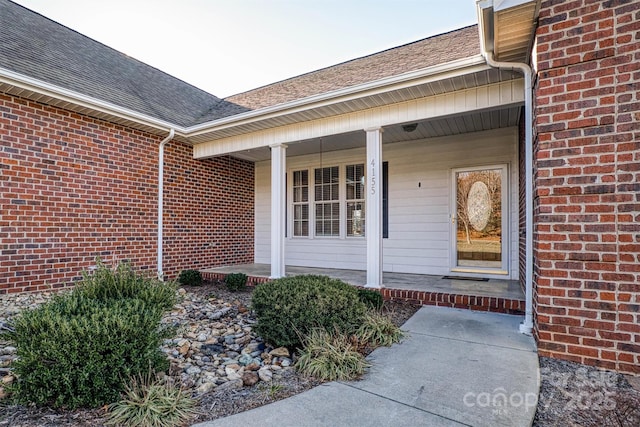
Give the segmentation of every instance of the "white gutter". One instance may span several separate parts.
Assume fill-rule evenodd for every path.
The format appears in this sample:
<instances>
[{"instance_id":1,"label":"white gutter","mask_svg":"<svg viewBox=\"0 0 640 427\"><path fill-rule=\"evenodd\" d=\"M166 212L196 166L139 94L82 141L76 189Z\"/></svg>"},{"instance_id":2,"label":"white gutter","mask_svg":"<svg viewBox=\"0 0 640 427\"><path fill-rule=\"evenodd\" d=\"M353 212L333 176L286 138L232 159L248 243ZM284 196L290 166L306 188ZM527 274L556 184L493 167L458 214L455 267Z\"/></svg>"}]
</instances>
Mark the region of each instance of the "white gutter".
<instances>
[{"instance_id":1,"label":"white gutter","mask_svg":"<svg viewBox=\"0 0 640 427\"><path fill-rule=\"evenodd\" d=\"M469 73L469 68L476 67L479 72L487 65L481 54L397 75L288 102L253 110L188 127L182 127L144 114L39 80L5 69L0 67L0 82L22 89L67 102L89 109L114 116L162 131L173 128L178 136L188 138L237 126L249 124L290 114L376 94L441 79L443 74L451 73L458 75Z\"/></svg>"},{"instance_id":2,"label":"white gutter","mask_svg":"<svg viewBox=\"0 0 640 427\"><path fill-rule=\"evenodd\" d=\"M524 126L525 130L525 317L524 322L520 324L519 331L524 334L531 335L533 328L533 310L532 306L533 298L532 292L533 272L533 152L532 131L533 127L532 82L532 72L530 67L527 63L504 62L495 61L493 57L493 50L487 50L484 36L486 31L482 8L493 8L492 1L477 2L481 51L488 65L500 69L520 71L524 74L525 86Z\"/></svg>"},{"instance_id":3,"label":"white gutter","mask_svg":"<svg viewBox=\"0 0 640 427\"><path fill-rule=\"evenodd\" d=\"M165 121L107 102L70 90L21 74L0 67L0 82L26 91L37 93L44 96L53 98L79 106L106 114L117 116L123 119L127 120L162 131L172 128L182 135L185 131L185 129Z\"/></svg>"},{"instance_id":4,"label":"white gutter","mask_svg":"<svg viewBox=\"0 0 640 427\"><path fill-rule=\"evenodd\" d=\"M163 265L163 188L164 166L164 149L166 144L174 138L175 130L171 128L168 136L160 142L159 149L158 172L158 213L157 252L157 270L158 280L164 280Z\"/></svg>"}]
</instances>

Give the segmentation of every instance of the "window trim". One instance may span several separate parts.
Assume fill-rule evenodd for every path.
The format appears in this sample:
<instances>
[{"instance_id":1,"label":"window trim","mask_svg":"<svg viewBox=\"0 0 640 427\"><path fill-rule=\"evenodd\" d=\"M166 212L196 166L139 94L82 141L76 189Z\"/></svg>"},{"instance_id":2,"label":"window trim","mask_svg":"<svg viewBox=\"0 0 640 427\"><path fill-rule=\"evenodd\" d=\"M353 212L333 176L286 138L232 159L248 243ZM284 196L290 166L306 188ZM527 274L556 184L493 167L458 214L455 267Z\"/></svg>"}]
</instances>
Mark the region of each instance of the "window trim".
<instances>
[{"instance_id":1,"label":"window trim","mask_svg":"<svg viewBox=\"0 0 640 427\"><path fill-rule=\"evenodd\" d=\"M310 198L311 189L309 175L309 171L304 169L299 169L291 172L292 179L291 182L291 196L290 200L291 208L291 236L304 238L309 235L296 235L296 215L295 217L296 210L296 206L307 206L307 232L309 232L310 226L310 211L311 207ZM307 172L307 181L306 185L307 193L307 200L295 202L296 176L296 172ZM301 188L305 187L305 185L298 186ZM290 229L287 225L286 230ZM289 211L288 206L286 211Z\"/></svg>"},{"instance_id":2,"label":"window trim","mask_svg":"<svg viewBox=\"0 0 640 427\"><path fill-rule=\"evenodd\" d=\"M339 235L327 236L316 236L315 199L315 169L321 166L317 164L307 164L300 166L292 167L288 170L288 174L292 177L295 172L305 170L308 172L308 179L309 195L308 199L309 211L309 234L306 236L296 236L293 234L294 230L294 222L293 217L294 213L293 192L293 178L287 185L287 201L286 214L288 217L286 229L286 235L288 239L299 240L312 239L327 240L345 240L364 241L366 238L366 220L365 223L365 234L362 236L351 236L347 235L347 219L346 178L346 167L365 163L364 160L353 160L346 162L335 162L323 167L338 167L339 185L339 214L340 216ZM389 190L388 165L389 161L383 161L382 168L382 184L383 202L382 213L383 239L389 238L389 203L388 196ZM365 213L367 208L365 199Z\"/></svg>"}]
</instances>

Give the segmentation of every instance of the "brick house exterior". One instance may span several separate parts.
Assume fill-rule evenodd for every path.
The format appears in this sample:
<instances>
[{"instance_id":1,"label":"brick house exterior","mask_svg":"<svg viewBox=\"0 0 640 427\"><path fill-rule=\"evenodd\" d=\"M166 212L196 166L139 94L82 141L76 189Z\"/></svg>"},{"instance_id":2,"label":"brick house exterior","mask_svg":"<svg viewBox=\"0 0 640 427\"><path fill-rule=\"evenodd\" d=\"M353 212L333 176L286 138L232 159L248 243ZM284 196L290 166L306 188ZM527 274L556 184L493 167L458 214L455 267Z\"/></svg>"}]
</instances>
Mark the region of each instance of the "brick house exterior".
<instances>
[{"instance_id":1,"label":"brick house exterior","mask_svg":"<svg viewBox=\"0 0 640 427\"><path fill-rule=\"evenodd\" d=\"M640 1L599 1L542 1L536 35L537 57L537 83L534 91L537 143L535 148L536 190L535 297L536 331L540 354L628 372L640 373Z\"/></svg>"},{"instance_id":2,"label":"brick house exterior","mask_svg":"<svg viewBox=\"0 0 640 427\"><path fill-rule=\"evenodd\" d=\"M0 293L47 290L71 285L99 257L110 265L128 259L137 268L154 272L156 263L158 147L161 137L12 96L0 95L0 144L1 148L0 239ZM189 145L172 141L167 145L165 159L165 213L164 250L165 272L171 279L183 269L194 269L240 262L252 262L253 256L253 163L225 156L206 160L193 160Z\"/></svg>"},{"instance_id":3,"label":"brick house exterior","mask_svg":"<svg viewBox=\"0 0 640 427\"><path fill-rule=\"evenodd\" d=\"M455 168L488 165L456 164L456 152L446 150L466 139L457 157L474 157L498 138L505 143L494 152L513 150L513 194L512 258L509 272L524 285L527 268L525 223L533 217L533 326L540 354L635 374L640 373L640 17L640 1L591 0L557 1L518 0L494 3L536 12L526 24L525 48L500 60L530 61L533 69L533 215L527 217L525 121L522 77L518 72L492 69L481 56L475 25L341 64L221 100L87 39L8 1L0 0L0 8L14 16L0 27L0 37L18 38L27 48L13 50L0 43L0 293L34 291L68 286L99 257L110 263L128 259L138 268L155 272L156 257L159 143L175 128L177 137L166 144L164 166L164 273L172 278L183 269L255 262L257 240L267 253L275 221L270 221L269 205L286 205L285 194L266 181L274 179L273 151L307 161L314 149L303 150L304 144L351 144L343 151L360 163L365 144L353 144L356 138L374 146L384 127L389 157L407 148L400 161L417 166L429 140L438 140L438 150L455 160L434 181L446 182ZM60 55L77 55L87 74L66 73L58 59L41 52L29 55L30 40L24 28L35 28L52 39L72 37L71 50ZM414 123L442 130L452 116L468 127L458 134L427 134L413 141L401 125ZM418 166L403 176L391 164L396 187L408 199L423 197L412 180L426 179ZM119 91L109 86L110 74L131 67L133 91ZM50 85L74 92L72 99L62 90L51 96ZM43 80L42 89L20 75ZM493 10L493 0L479 0L478 4ZM473 138L485 144L476 153ZM502 124L486 127L486 118ZM87 102L83 96L97 97L99 102Z\"/></svg>"}]
</instances>

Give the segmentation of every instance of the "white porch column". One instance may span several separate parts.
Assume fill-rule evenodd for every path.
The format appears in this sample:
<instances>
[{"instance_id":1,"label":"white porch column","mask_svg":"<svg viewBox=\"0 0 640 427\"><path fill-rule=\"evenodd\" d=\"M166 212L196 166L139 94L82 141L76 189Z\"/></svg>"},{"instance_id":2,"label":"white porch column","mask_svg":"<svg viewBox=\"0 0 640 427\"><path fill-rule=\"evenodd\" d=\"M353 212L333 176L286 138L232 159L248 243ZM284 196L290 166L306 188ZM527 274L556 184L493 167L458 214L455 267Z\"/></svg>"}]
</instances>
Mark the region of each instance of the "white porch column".
<instances>
[{"instance_id":1,"label":"white porch column","mask_svg":"<svg viewBox=\"0 0 640 427\"><path fill-rule=\"evenodd\" d=\"M367 168L365 174L367 178L367 185L365 190L366 196L366 208L365 223L367 250L367 276L366 287L378 288L382 288L382 245L383 245L382 234L382 127L366 129L366 146Z\"/></svg>"},{"instance_id":2,"label":"white porch column","mask_svg":"<svg viewBox=\"0 0 640 427\"><path fill-rule=\"evenodd\" d=\"M286 188L285 184L286 164L286 151L287 145L279 143L270 145L271 151L271 273L270 278L279 278L285 276L285 250L284 246L285 242L286 213Z\"/></svg>"}]
</instances>

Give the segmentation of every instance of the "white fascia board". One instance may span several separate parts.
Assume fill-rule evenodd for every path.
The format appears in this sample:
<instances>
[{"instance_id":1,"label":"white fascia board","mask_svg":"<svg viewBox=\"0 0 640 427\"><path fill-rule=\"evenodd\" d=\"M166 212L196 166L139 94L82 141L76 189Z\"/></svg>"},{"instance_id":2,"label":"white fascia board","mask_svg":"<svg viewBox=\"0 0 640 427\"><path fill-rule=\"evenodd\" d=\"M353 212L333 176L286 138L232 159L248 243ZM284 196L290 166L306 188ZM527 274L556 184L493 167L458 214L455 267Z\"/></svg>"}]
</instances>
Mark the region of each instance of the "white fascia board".
<instances>
[{"instance_id":1,"label":"white fascia board","mask_svg":"<svg viewBox=\"0 0 640 427\"><path fill-rule=\"evenodd\" d=\"M280 143L288 144L338 134L360 131L374 127L382 127L404 122L411 122L481 110L487 110L521 104L524 100L523 83L521 79L504 81L486 86L477 87L425 97L348 113L265 129L203 142L193 146L193 156L197 159L206 158L265 147L271 144Z\"/></svg>"},{"instance_id":2,"label":"white fascia board","mask_svg":"<svg viewBox=\"0 0 640 427\"><path fill-rule=\"evenodd\" d=\"M70 103L106 114L111 115L165 132L169 132L170 129L175 129L176 135L185 136L185 129L174 124L143 114L73 91L27 76L0 67L0 82L28 91L36 93Z\"/></svg>"},{"instance_id":3,"label":"white fascia board","mask_svg":"<svg viewBox=\"0 0 640 427\"><path fill-rule=\"evenodd\" d=\"M5 69L0 68L0 82L26 90L130 121L166 132L173 128L177 136L186 138L233 127L275 118L288 114L308 110L403 88L479 71L490 68L480 54L399 75L305 98L231 116L186 128L73 91Z\"/></svg>"},{"instance_id":4,"label":"white fascia board","mask_svg":"<svg viewBox=\"0 0 640 427\"><path fill-rule=\"evenodd\" d=\"M484 58L480 55L453 61L387 78L374 81L289 102L247 112L190 127L186 129L187 136L193 136L259 121L297 112L325 106L342 102L406 87L478 71L478 69L469 70L470 67L479 67L483 69L489 69Z\"/></svg>"},{"instance_id":5,"label":"white fascia board","mask_svg":"<svg viewBox=\"0 0 640 427\"><path fill-rule=\"evenodd\" d=\"M477 0L477 4L479 8L484 9L492 8L494 12L498 12L509 9L517 7L524 5L528 3L534 3L538 0Z\"/></svg>"},{"instance_id":6,"label":"white fascia board","mask_svg":"<svg viewBox=\"0 0 640 427\"><path fill-rule=\"evenodd\" d=\"M493 8L495 12L498 12L527 4L528 3L534 3L538 0L493 0Z\"/></svg>"}]
</instances>

